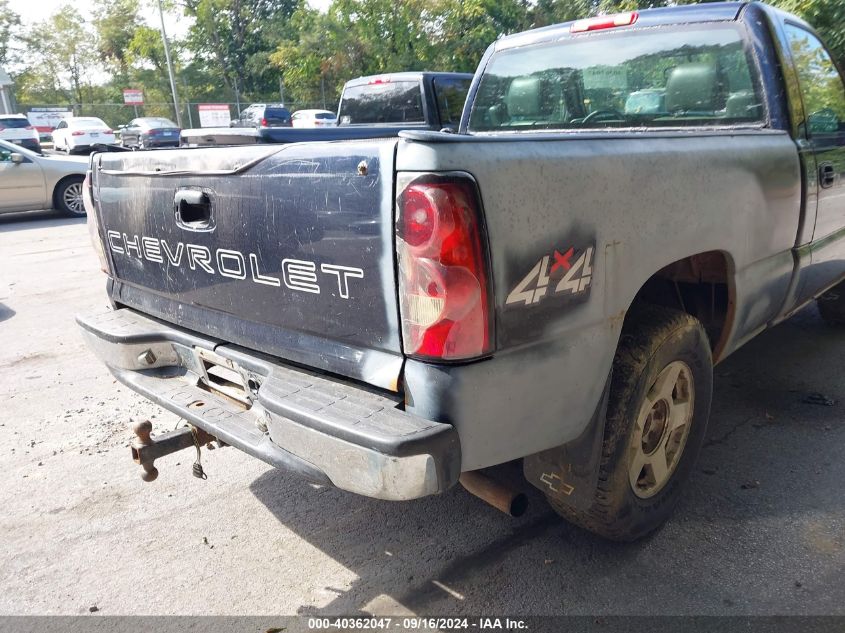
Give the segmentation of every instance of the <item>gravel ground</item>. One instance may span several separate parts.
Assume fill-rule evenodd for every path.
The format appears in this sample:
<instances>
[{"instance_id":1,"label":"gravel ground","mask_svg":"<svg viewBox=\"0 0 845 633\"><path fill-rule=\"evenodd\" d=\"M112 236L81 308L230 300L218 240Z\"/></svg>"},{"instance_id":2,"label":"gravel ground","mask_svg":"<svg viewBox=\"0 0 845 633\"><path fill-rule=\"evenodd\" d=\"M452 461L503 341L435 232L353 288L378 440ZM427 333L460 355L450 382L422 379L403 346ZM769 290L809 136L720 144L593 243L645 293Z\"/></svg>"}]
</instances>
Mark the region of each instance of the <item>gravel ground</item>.
<instances>
[{"instance_id":1,"label":"gravel ground","mask_svg":"<svg viewBox=\"0 0 845 633\"><path fill-rule=\"evenodd\" d=\"M73 320L75 314L106 306L104 283L83 222L40 213L0 217L0 452L4 465L0 524L0 614L151 614L349 614L361 612L400 614L845 614L845 381L845 334L824 325L812 307L756 339L717 368L712 420L702 457L674 518L653 537L633 545L610 544L557 520L535 491L526 517L511 520L458 488L439 497L404 503L381 502L307 484L230 448L204 454L207 482L190 477L192 453L173 454L157 463L162 474L153 484L144 484L129 457L127 423L148 418L159 431L172 428L178 420L120 386L85 348Z\"/></svg>"}]
</instances>

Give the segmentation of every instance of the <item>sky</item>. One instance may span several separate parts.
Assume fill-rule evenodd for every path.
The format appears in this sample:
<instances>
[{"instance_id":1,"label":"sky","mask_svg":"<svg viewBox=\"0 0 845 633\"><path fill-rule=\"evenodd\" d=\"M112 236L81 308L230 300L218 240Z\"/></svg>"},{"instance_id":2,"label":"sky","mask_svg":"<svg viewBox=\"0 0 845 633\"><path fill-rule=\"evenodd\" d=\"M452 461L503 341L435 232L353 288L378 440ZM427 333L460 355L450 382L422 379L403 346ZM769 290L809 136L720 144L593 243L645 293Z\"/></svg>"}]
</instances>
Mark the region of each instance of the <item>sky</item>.
<instances>
[{"instance_id":1,"label":"sky","mask_svg":"<svg viewBox=\"0 0 845 633\"><path fill-rule=\"evenodd\" d=\"M56 11L64 4L69 4L80 10L86 17L90 18L92 13L91 8L93 4L90 0L11 0L10 8L21 16L21 20L24 27L43 20ZM182 35L187 31L187 20L181 16L174 14L165 14L165 27L169 36L173 35L177 36ZM146 7L151 3L143 1L142 16L151 26L158 27L160 22L157 10Z\"/></svg>"},{"instance_id":2,"label":"sky","mask_svg":"<svg viewBox=\"0 0 845 633\"><path fill-rule=\"evenodd\" d=\"M78 9L87 17L91 17L91 7L93 3L89 0L11 0L10 4L12 10L20 15L24 26L43 20L64 4L70 4ZM188 26L187 19L178 14L165 14L165 26L168 36L180 37L186 33ZM147 1L142 3L142 17L152 26L158 28L160 24L158 12L154 7L154 2ZM329 0L308 0L311 6L324 10L328 7Z\"/></svg>"}]
</instances>

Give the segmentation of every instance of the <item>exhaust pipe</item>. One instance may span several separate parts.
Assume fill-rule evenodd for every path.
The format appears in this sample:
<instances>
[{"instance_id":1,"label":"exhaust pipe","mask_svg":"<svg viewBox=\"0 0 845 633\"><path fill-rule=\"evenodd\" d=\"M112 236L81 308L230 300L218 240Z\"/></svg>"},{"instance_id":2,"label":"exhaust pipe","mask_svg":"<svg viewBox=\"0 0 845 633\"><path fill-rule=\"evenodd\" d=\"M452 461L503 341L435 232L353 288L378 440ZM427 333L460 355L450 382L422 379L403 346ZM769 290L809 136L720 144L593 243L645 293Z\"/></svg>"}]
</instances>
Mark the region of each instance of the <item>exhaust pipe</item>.
<instances>
[{"instance_id":1,"label":"exhaust pipe","mask_svg":"<svg viewBox=\"0 0 845 633\"><path fill-rule=\"evenodd\" d=\"M513 517L521 517L528 508L528 499L525 494L478 471L467 471L460 475L459 482L468 492L479 498L501 511Z\"/></svg>"}]
</instances>

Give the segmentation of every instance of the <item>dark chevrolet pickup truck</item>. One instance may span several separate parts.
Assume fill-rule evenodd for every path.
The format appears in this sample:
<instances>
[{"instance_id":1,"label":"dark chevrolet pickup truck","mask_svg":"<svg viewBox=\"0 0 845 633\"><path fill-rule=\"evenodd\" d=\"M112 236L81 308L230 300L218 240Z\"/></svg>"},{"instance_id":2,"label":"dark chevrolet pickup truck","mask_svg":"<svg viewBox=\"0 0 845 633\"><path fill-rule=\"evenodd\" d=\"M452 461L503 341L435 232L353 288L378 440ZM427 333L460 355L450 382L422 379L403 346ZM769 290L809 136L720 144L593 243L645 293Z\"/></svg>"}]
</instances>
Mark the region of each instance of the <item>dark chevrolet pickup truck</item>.
<instances>
[{"instance_id":1,"label":"dark chevrolet pickup truck","mask_svg":"<svg viewBox=\"0 0 845 633\"><path fill-rule=\"evenodd\" d=\"M439 493L460 482L497 506L518 512L518 497L486 467L513 461L564 518L613 539L635 539L658 527L669 515L702 445L710 412L713 366L760 332L817 298L822 315L833 324L845 322L845 182L845 93L842 76L812 28L793 16L756 2L692 5L580 20L499 39L487 50L474 78L458 133L406 132L393 139L94 155L85 192L90 224L106 274L113 311L78 319L91 346L120 381L189 421L188 429L154 438L142 427L133 451L152 479L154 456L214 438L312 481L383 499L407 499Z\"/></svg>"},{"instance_id":2,"label":"dark chevrolet pickup truck","mask_svg":"<svg viewBox=\"0 0 845 633\"><path fill-rule=\"evenodd\" d=\"M303 128L281 127L189 129L181 131L181 142L183 146L233 145L263 143L283 143L396 137L403 130L457 130L465 99L473 78L471 74L446 72L405 72L355 78L344 84L338 108L338 125L324 128Z\"/></svg>"}]
</instances>

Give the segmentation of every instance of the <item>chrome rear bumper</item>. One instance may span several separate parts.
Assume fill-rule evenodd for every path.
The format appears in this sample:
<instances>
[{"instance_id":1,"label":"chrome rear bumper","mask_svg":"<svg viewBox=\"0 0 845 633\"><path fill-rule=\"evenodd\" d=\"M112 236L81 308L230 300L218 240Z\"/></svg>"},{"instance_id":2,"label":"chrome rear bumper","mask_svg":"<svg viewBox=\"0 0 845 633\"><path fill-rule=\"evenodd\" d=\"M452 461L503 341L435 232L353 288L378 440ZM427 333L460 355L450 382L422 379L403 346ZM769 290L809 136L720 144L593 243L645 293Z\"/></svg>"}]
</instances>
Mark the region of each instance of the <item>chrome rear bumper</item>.
<instances>
[{"instance_id":1,"label":"chrome rear bumper","mask_svg":"<svg viewBox=\"0 0 845 633\"><path fill-rule=\"evenodd\" d=\"M275 359L213 340L124 308L97 315L76 318L89 345L119 381L219 439L273 465L297 472L308 480L376 498L396 500L411 499L439 493L455 484L460 474L460 444L453 426L426 420L399 409L400 399L340 379L282 364Z\"/></svg>"}]
</instances>

